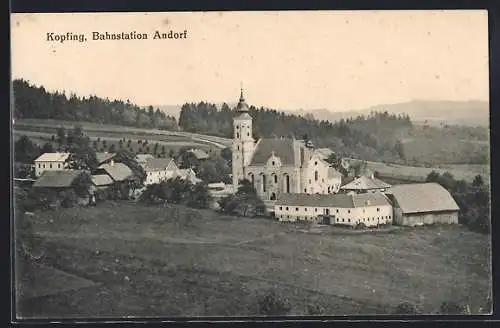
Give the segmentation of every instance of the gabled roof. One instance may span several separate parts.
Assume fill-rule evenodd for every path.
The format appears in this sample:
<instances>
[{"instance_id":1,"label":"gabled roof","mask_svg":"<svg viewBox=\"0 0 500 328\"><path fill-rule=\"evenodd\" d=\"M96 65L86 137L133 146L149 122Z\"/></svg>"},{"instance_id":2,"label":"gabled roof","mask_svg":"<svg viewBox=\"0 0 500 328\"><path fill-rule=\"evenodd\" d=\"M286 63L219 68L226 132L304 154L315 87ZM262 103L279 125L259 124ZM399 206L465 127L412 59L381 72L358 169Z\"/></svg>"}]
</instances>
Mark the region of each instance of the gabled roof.
<instances>
[{"instance_id":1,"label":"gabled roof","mask_svg":"<svg viewBox=\"0 0 500 328\"><path fill-rule=\"evenodd\" d=\"M40 156L36 159L35 158L35 162L64 162L69 157L70 153L56 152L54 153L45 153Z\"/></svg>"},{"instance_id":2,"label":"gabled roof","mask_svg":"<svg viewBox=\"0 0 500 328\"><path fill-rule=\"evenodd\" d=\"M420 213L440 211L458 211L459 207L449 192L442 186L436 183L417 183L415 184L404 184L392 186L390 193L393 195L397 203L405 214L414 213Z\"/></svg>"},{"instance_id":3,"label":"gabled roof","mask_svg":"<svg viewBox=\"0 0 500 328\"><path fill-rule=\"evenodd\" d=\"M390 205L390 203L386 197L381 193L377 192L378 193L360 194L349 195L345 194L282 194L276 202L276 205L281 206L283 205L288 206L306 206L346 208L351 208L369 206L377 206Z\"/></svg>"},{"instance_id":4,"label":"gabled roof","mask_svg":"<svg viewBox=\"0 0 500 328\"><path fill-rule=\"evenodd\" d=\"M115 157L116 153L98 152L96 152L96 158L98 162L98 164L101 164Z\"/></svg>"},{"instance_id":5,"label":"gabled roof","mask_svg":"<svg viewBox=\"0 0 500 328\"><path fill-rule=\"evenodd\" d=\"M384 189L389 188L392 186L376 178L367 177L365 176L360 176L362 177L357 178L341 187L340 189L347 190L363 190Z\"/></svg>"},{"instance_id":6,"label":"gabled roof","mask_svg":"<svg viewBox=\"0 0 500 328\"><path fill-rule=\"evenodd\" d=\"M144 163L148 160L146 159L155 158L153 155L149 154L137 154L135 157L136 161L139 163Z\"/></svg>"},{"instance_id":7,"label":"gabled roof","mask_svg":"<svg viewBox=\"0 0 500 328\"><path fill-rule=\"evenodd\" d=\"M145 170L150 172L153 171L162 171L166 170L168 166L172 163L173 159L171 158L148 158L146 161L144 168Z\"/></svg>"},{"instance_id":8,"label":"gabled roof","mask_svg":"<svg viewBox=\"0 0 500 328\"><path fill-rule=\"evenodd\" d=\"M41 175L33 185L33 187L58 188L70 187L78 176L84 172L83 170L46 170Z\"/></svg>"},{"instance_id":9,"label":"gabled roof","mask_svg":"<svg viewBox=\"0 0 500 328\"><path fill-rule=\"evenodd\" d=\"M113 182L112 178L108 175L104 174L99 174L101 175L91 175L92 183L97 186L102 186L111 185Z\"/></svg>"},{"instance_id":10,"label":"gabled roof","mask_svg":"<svg viewBox=\"0 0 500 328\"><path fill-rule=\"evenodd\" d=\"M115 181L123 181L128 179L132 177L133 176L133 172L132 171L129 167L122 163L115 163L111 164L104 164L98 167L98 168L103 170Z\"/></svg>"},{"instance_id":11,"label":"gabled roof","mask_svg":"<svg viewBox=\"0 0 500 328\"><path fill-rule=\"evenodd\" d=\"M300 154L295 154L296 150L300 152L300 144L295 144L296 141L293 139L260 139L258 143L256 144L256 148L251 159L250 165L262 165L266 164L268 160L274 151L275 156L279 157L281 160L283 165L301 165L296 161L300 161Z\"/></svg>"},{"instance_id":12,"label":"gabled roof","mask_svg":"<svg viewBox=\"0 0 500 328\"><path fill-rule=\"evenodd\" d=\"M198 159L206 159L210 156L207 153L200 149L192 149L188 151L190 152Z\"/></svg>"},{"instance_id":13,"label":"gabled roof","mask_svg":"<svg viewBox=\"0 0 500 328\"><path fill-rule=\"evenodd\" d=\"M181 178L184 179L190 179L195 182L198 182L203 181L197 177L196 178L196 173L190 168L186 168L188 169L180 169L177 171L177 175Z\"/></svg>"}]
</instances>

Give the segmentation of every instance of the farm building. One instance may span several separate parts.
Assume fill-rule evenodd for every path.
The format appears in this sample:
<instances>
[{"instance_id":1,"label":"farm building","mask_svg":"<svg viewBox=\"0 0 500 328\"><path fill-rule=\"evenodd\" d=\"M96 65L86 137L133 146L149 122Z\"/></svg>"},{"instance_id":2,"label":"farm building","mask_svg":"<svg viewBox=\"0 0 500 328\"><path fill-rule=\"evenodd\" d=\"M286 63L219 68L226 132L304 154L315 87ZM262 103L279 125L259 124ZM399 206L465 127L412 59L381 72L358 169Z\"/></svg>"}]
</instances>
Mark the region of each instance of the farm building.
<instances>
[{"instance_id":1,"label":"farm building","mask_svg":"<svg viewBox=\"0 0 500 328\"><path fill-rule=\"evenodd\" d=\"M137 154L135 157L135 159L139 165L141 165L143 167L145 166L148 159L154 159L155 157L153 155L149 154Z\"/></svg>"},{"instance_id":2,"label":"farm building","mask_svg":"<svg viewBox=\"0 0 500 328\"><path fill-rule=\"evenodd\" d=\"M459 207L449 192L443 187L436 183L417 183L413 184L402 184L393 186L388 194L394 205L394 224L413 226L438 223L453 224L457 224Z\"/></svg>"},{"instance_id":3,"label":"farm building","mask_svg":"<svg viewBox=\"0 0 500 328\"><path fill-rule=\"evenodd\" d=\"M156 184L174 177L179 169L172 158L147 158L144 167L146 174L146 178L145 185Z\"/></svg>"},{"instance_id":4,"label":"farm building","mask_svg":"<svg viewBox=\"0 0 500 328\"><path fill-rule=\"evenodd\" d=\"M114 158L116 155L116 153L100 152L96 152L96 158L99 166L100 165L110 163Z\"/></svg>"},{"instance_id":5,"label":"farm building","mask_svg":"<svg viewBox=\"0 0 500 328\"><path fill-rule=\"evenodd\" d=\"M131 180L133 177L133 173L131 169L126 165L122 163L118 163L110 162L112 163L100 165L95 173L96 175L102 174L106 174L112 178L113 182L117 183Z\"/></svg>"},{"instance_id":6,"label":"farm building","mask_svg":"<svg viewBox=\"0 0 500 328\"><path fill-rule=\"evenodd\" d=\"M100 174L98 175L92 175L91 177L92 183L95 187L97 189L106 189L112 186L113 185L113 181L111 177L109 175L105 174Z\"/></svg>"},{"instance_id":7,"label":"farm building","mask_svg":"<svg viewBox=\"0 0 500 328\"><path fill-rule=\"evenodd\" d=\"M186 169L179 169L177 172L177 176L184 180L189 180L191 183L196 184L202 181L202 180L197 177L195 172L190 168Z\"/></svg>"},{"instance_id":8,"label":"farm building","mask_svg":"<svg viewBox=\"0 0 500 328\"><path fill-rule=\"evenodd\" d=\"M385 192L392 186L387 183L376 178L372 175L368 176L363 175L344 185L340 187L340 191L347 193L352 192L357 193L378 192Z\"/></svg>"},{"instance_id":9,"label":"farm building","mask_svg":"<svg viewBox=\"0 0 500 328\"><path fill-rule=\"evenodd\" d=\"M73 188L73 184L78 177L86 171L80 170L49 170L43 172L38 179L34 182L33 187L38 188L50 189L55 191L59 191Z\"/></svg>"},{"instance_id":10,"label":"farm building","mask_svg":"<svg viewBox=\"0 0 500 328\"><path fill-rule=\"evenodd\" d=\"M279 221L314 221L326 224L334 224L354 226L361 223L367 226L375 226L392 222L392 218L393 212L391 204L385 195L379 192L358 194L283 194L276 202L274 209L275 215ZM319 218L324 215L325 219Z\"/></svg>"},{"instance_id":11,"label":"farm building","mask_svg":"<svg viewBox=\"0 0 500 328\"><path fill-rule=\"evenodd\" d=\"M40 156L34 160L35 166L35 174L38 178L44 171L48 171L50 170L54 171L63 170L67 167L65 162L68 158L70 154L68 153L63 153L58 152L54 153L45 153Z\"/></svg>"}]
</instances>

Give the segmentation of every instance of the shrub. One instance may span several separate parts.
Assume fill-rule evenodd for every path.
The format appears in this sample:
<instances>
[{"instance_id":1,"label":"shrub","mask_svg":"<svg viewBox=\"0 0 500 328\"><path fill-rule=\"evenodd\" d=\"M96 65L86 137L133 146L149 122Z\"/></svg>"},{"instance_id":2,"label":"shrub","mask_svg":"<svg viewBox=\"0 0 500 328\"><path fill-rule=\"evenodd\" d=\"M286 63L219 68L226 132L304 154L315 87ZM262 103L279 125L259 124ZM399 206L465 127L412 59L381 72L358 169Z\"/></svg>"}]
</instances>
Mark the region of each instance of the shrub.
<instances>
[{"instance_id":1,"label":"shrub","mask_svg":"<svg viewBox=\"0 0 500 328\"><path fill-rule=\"evenodd\" d=\"M418 314L419 312L416 306L408 302L403 302L396 307L394 311L394 314Z\"/></svg>"},{"instance_id":2,"label":"shrub","mask_svg":"<svg viewBox=\"0 0 500 328\"><path fill-rule=\"evenodd\" d=\"M280 316L285 315L289 313L291 309L291 305L289 301L279 293L275 290L272 290L259 298L258 303L258 308L259 314L265 315L269 315L274 316L272 315Z\"/></svg>"}]
</instances>

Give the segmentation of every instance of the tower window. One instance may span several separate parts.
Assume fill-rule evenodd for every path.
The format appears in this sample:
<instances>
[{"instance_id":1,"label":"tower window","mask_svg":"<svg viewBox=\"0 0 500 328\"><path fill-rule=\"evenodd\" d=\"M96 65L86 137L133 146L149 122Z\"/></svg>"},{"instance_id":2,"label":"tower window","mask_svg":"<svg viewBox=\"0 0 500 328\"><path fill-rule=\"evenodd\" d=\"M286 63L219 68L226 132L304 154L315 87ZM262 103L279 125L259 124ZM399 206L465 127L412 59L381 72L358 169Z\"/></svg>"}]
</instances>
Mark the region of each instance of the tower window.
<instances>
[{"instance_id":1,"label":"tower window","mask_svg":"<svg viewBox=\"0 0 500 328\"><path fill-rule=\"evenodd\" d=\"M315 181L318 181L318 171L315 171L314 176Z\"/></svg>"},{"instance_id":2,"label":"tower window","mask_svg":"<svg viewBox=\"0 0 500 328\"><path fill-rule=\"evenodd\" d=\"M277 183L278 182L278 178L277 175L274 175L274 182Z\"/></svg>"},{"instance_id":3,"label":"tower window","mask_svg":"<svg viewBox=\"0 0 500 328\"><path fill-rule=\"evenodd\" d=\"M239 134L238 131L236 135L237 137L238 138L239 138Z\"/></svg>"},{"instance_id":4,"label":"tower window","mask_svg":"<svg viewBox=\"0 0 500 328\"><path fill-rule=\"evenodd\" d=\"M318 162L316 160L314 164L317 165L318 165Z\"/></svg>"},{"instance_id":5,"label":"tower window","mask_svg":"<svg viewBox=\"0 0 500 328\"><path fill-rule=\"evenodd\" d=\"M247 136L250 136L249 132L248 131Z\"/></svg>"},{"instance_id":6,"label":"tower window","mask_svg":"<svg viewBox=\"0 0 500 328\"><path fill-rule=\"evenodd\" d=\"M238 126L235 128L239 129L241 127Z\"/></svg>"},{"instance_id":7,"label":"tower window","mask_svg":"<svg viewBox=\"0 0 500 328\"><path fill-rule=\"evenodd\" d=\"M240 148L241 147L237 146L237 150L240 150Z\"/></svg>"}]
</instances>

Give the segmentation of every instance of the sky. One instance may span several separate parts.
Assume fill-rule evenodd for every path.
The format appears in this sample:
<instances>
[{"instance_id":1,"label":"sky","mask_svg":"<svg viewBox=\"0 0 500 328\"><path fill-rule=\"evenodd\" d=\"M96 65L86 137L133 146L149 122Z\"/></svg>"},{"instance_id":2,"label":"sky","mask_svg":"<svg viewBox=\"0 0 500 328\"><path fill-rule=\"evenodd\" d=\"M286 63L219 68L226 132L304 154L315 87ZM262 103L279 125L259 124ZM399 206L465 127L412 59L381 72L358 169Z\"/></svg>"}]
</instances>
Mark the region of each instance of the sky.
<instances>
[{"instance_id":1,"label":"sky","mask_svg":"<svg viewBox=\"0 0 500 328\"><path fill-rule=\"evenodd\" d=\"M52 91L58 90L83 96L94 95L111 99L127 99L141 106L154 105L173 105L201 101L235 103L238 99L242 84L248 104L279 109L327 109L335 111L355 110L377 105L419 100L488 101L489 88L488 71L488 12L480 10L451 11L335 11L154 13L101 13L11 14L12 75ZM94 31L102 33L138 32L148 34L148 40L122 40L92 41ZM47 41L47 33L64 34L69 33L86 35L87 42L68 41L64 42ZM155 31L167 33L171 30L182 33L187 29L187 39L152 39Z\"/></svg>"}]
</instances>

